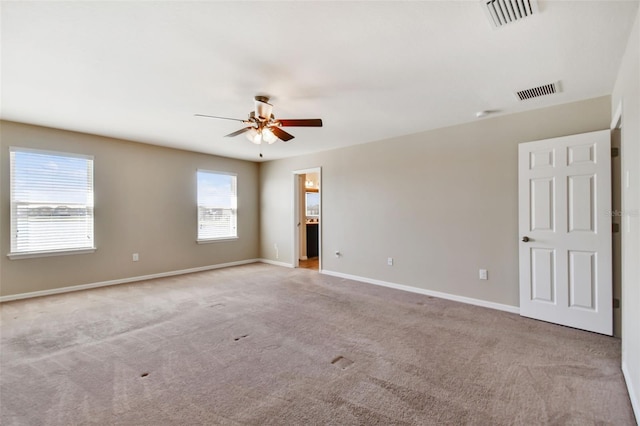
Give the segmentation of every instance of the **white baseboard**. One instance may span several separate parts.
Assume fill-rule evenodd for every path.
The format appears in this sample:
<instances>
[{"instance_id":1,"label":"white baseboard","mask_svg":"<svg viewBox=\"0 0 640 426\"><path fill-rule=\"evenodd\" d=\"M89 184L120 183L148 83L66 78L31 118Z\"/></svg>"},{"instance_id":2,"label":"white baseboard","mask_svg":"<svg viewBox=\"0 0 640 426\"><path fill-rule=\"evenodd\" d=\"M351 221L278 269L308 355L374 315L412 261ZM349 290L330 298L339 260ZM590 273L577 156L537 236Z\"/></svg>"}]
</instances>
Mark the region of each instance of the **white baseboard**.
<instances>
[{"instance_id":1,"label":"white baseboard","mask_svg":"<svg viewBox=\"0 0 640 426\"><path fill-rule=\"evenodd\" d=\"M258 261L264 263L273 265L278 266L290 268L294 268L294 265L289 263L281 262L268 259L260 258L262 259L258 259Z\"/></svg>"},{"instance_id":2,"label":"white baseboard","mask_svg":"<svg viewBox=\"0 0 640 426\"><path fill-rule=\"evenodd\" d=\"M508 305L477 299L440 292L404 285L363 277L326 270L321 270L320 272L327 275L348 279L410 292L459 302L518 314L520 311L519 307Z\"/></svg>"},{"instance_id":3,"label":"white baseboard","mask_svg":"<svg viewBox=\"0 0 640 426\"><path fill-rule=\"evenodd\" d=\"M252 259L180 270L148 275L120 279L65 287L48 290L38 291L5 296L0 297L0 303L9 301L64 293L133 282L178 275L222 268L260 262L282 267L293 268L293 264L261 258L259 259ZM324 274L406 291L440 298L465 303L509 312L519 314L519 308L508 305L434 291L353 275L325 270L319 271Z\"/></svg>"},{"instance_id":4,"label":"white baseboard","mask_svg":"<svg viewBox=\"0 0 640 426\"><path fill-rule=\"evenodd\" d=\"M0 303L10 301L23 299L57 294L83 290L114 285L159 278L198 272L235 266L259 262L259 259L250 259L246 260L225 263L174 271L170 271L161 273L120 279L59 288L48 290L38 291L5 296L0 297Z\"/></svg>"},{"instance_id":5,"label":"white baseboard","mask_svg":"<svg viewBox=\"0 0 640 426\"><path fill-rule=\"evenodd\" d=\"M631 380L631 376L628 370L627 365L625 360L623 359L621 367L626 384L629 396L631 403L636 419L636 421L640 421L640 402L638 399L639 395L635 391L633 385L633 381Z\"/></svg>"}]
</instances>

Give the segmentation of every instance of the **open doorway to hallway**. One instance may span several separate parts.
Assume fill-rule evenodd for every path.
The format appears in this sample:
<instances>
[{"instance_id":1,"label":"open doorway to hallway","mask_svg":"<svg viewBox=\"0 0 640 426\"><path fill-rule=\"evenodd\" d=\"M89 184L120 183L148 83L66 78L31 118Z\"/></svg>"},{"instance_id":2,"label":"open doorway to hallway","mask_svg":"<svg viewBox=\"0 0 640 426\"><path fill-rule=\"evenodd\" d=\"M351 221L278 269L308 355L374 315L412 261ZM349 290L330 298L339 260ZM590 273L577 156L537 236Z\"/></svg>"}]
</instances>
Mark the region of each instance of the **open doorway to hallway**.
<instances>
[{"instance_id":1,"label":"open doorway to hallway","mask_svg":"<svg viewBox=\"0 0 640 426\"><path fill-rule=\"evenodd\" d=\"M294 172L294 176L295 198L294 203L296 216L295 225L294 240L295 253L297 253L295 266L302 268L317 270L321 270L321 177L320 168L304 170Z\"/></svg>"}]
</instances>

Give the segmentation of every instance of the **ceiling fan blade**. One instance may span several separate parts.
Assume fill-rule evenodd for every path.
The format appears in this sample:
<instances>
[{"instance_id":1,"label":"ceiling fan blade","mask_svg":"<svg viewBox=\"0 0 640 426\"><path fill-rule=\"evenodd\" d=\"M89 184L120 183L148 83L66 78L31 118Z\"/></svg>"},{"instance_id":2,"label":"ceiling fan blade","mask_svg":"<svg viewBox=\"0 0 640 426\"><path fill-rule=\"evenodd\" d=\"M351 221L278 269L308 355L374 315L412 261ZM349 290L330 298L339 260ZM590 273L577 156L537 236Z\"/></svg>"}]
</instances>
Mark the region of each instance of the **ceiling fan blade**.
<instances>
[{"instance_id":1,"label":"ceiling fan blade","mask_svg":"<svg viewBox=\"0 0 640 426\"><path fill-rule=\"evenodd\" d=\"M247 120L239 119L224 117L208 115L200 114L194 114L194 116L201 117L210 118L221 119L237 121L248 123L248 121Z\"/></svg>"},{"instance_id":2,"label":"ceiling fan blade","mask_svg":"<svg viewBox=\"0 0 640 426\"><path fill-rule=\"evenodd\" d=\"M227 137L234 137L246 132L253 128L254 127L250 126L245 128L244 128L226 135L224 136Z\"/></svg>"},{"instance_id":3,"label":"ceiling fan blade","mask_svg":"<svg viewBox=\"0 0 640 426\"><path fill-rule=\"evenodd\" d=\"M323 127L322 119L279 119L275 121L285 127Z\"/></svg>"},{"instance_id":4,"label":"ceiling fan blade","mask_svg":"<svg viewBox=\"0 0 640 426\"><path fill-rule=\"evenodd\" d=\"M275 126L271 127L268 128L273 132L274 135L283 141L286 142L294 138L294 136Z\"/></svg>"}]
</instances>

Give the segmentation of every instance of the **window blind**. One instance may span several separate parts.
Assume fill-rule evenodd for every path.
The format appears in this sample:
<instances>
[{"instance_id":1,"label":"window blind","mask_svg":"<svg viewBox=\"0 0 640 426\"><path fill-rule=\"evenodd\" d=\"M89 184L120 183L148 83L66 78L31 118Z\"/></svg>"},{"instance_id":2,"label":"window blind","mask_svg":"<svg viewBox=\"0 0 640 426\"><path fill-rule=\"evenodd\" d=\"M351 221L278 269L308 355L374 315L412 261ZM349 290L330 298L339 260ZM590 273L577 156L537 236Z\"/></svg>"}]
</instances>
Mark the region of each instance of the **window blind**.
<instances>
[{"instance_id":1,"label":"window blind","mask_svg":"<svg viewBox=\"0 0 640 426\"><path fill-rule=\"evenodd\" d=\"M94 248L94 201L93 178L93 157L80 155L10 147L11 254L20 254L43 253Z\"/></svg>"},{"instance_id":2,"label":"window blind","mask_svg":"<svg viewBox=\"0 0 640 426\"><path fill-rule=\"evenodd\" d=\"M197 239L202 241L237 237L237 178L236 174L198 170L197 177L198 234Z\"/></svg>"}]
</instances>

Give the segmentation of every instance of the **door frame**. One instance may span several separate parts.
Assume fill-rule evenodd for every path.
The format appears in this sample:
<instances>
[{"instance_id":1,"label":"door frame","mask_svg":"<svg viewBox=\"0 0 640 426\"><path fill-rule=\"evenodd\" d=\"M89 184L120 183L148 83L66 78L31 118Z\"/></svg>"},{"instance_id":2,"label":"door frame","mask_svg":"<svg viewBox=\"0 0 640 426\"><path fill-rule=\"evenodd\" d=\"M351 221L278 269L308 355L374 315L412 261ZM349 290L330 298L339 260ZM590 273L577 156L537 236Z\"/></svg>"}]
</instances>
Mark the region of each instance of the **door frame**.
<instances>
[{"instance_id":1,"label":"door frame","mask_svg":"<svg viewBox=\"0 0 640 426\"><path fill-rule=\"evenodd\" d=\"M610 127L612 135L612 148L617 141L618 155L617 159L612 158L612 205L611 209L615 212L612 216L612 222L619 224L618 232L612 233L612 271L613 293L614 300L618 298L618 305L614 304L613 314L614 318L614 336L622 338L622 321L624 297L624 286L622 262L623 262L622 249L624 237L624 230L628 229L628 225L625 221L623 217L617 217L618 213L624 211L623 201L625 170L624 168L622 139L623 135L623 124L622 101L620 101L614 113ZM621 350L623 354L626 349L623 342ZM613 134L618 131L617 140ZM616 167L618 171L617 176L615 175Z\"/></svg>"},{"instance_id":2,"label":"door frame","mask_svg":"<svg viewBox=\"0 0 640 426\"><path fill-rule=\"evenodd\" d=\"M293 239L292 243L293 261L292 263L294 268L299 268L300 236L300 227L302 224L302 218L300 217L301 205L304 201L300 197L300 192L299 176L309 173L318 173L319 214L318 219L318 247L319 271L322 271L322 229L323 225L322 214L322 167L319 166L311 168L292 171L293 197L293 202L292 206L293 212Z\"/></svg>"}]
</instances>

